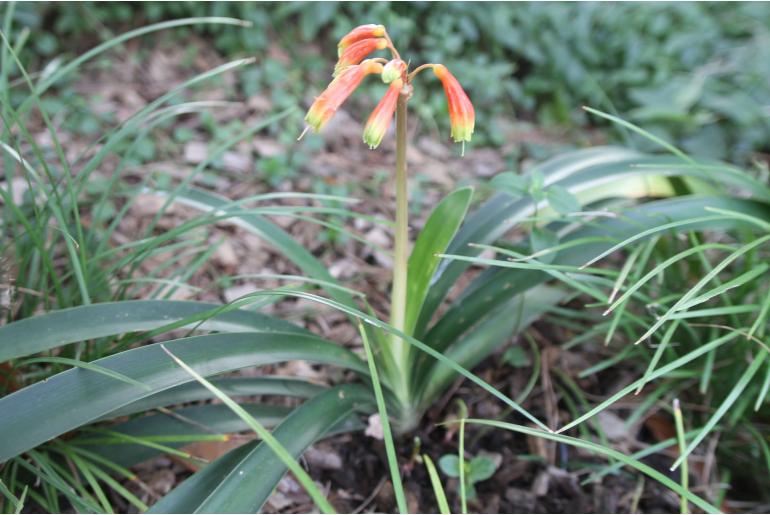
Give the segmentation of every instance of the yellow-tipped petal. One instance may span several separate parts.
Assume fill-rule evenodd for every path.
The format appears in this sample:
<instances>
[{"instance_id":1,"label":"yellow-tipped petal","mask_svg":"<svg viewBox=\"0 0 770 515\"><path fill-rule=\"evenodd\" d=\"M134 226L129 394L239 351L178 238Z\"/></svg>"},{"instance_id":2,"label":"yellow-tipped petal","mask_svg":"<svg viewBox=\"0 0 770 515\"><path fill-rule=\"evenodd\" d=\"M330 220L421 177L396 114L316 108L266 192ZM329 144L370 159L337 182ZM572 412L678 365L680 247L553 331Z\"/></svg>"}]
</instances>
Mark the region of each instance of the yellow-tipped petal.
<instances>
[{"instance_id":1,"label":"yellow-tipped petal","mask_svg":"<svg viewBox=\"0 0 770 515\"><path fill-rule=\"evenodd\" d=\"M370 149L378 148L391 123L396 109L398 99L403 87L403 81L400 79L395 79L371 114L364 129L363 136L364 142L369 145Z\"/></svg>"},{"instance_id":2,"label":"yellow-tipped petal","mask_svg":"<svg viewBox=\"0 0 770 515\"><path fill-rule=\"evenodd\" d=\"M435 74L441 81L447 98L451 129L451 136L455 142L460 142L471 141L471 137L474 131L475 121L475 112L472 104L469 98L457 80L448 70L444 65L438 64L432 67Z\"/></svg>"}]
</instances>

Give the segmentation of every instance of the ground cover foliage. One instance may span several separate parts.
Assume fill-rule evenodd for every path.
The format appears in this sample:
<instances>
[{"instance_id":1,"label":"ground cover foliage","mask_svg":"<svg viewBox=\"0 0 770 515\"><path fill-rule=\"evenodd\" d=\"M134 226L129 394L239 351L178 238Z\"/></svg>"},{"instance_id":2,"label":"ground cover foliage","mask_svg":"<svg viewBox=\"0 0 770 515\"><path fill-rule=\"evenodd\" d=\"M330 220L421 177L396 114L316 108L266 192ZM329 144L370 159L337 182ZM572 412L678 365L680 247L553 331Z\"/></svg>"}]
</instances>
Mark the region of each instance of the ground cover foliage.
<instances>
[{"instance_id":1,"label":"ground cover foliage","mask_svg":"<svg viewBox=\"0 0 770 515\"><path fill-rule=\"evenodd\" d=\"M303 2L282 3L215 3L85 4L31 4L17 9L18 27L30 27L30 42L24 50L40 63L72 51L72 41L91 41L95 33L104 38L118 30L162 20L192 16L229 16L251 21L255 31L234 31L224 27L204 26L188 29L201 35L226 57L257 56L262 66L243 71L243 87L251 91L272 86L277 100L286 104L306 99L307 82L294 80L300 75L319 86L326 80L325 68L314 53L307 54L308 44L328 49L349 27L375 20L388 26L398 44L411 49L416 62L443 62L466 77L467 88L480 110L479 143L503 143L506 126L494 116L499 113L514 114L548 124L584 125L592 121L578 107L585 104L611 112L622 112L626 118L696 154L746 163L754 151L767 152L768 130L767 112L754 106L770 102L768 40L770 9L765 3L701 3L631 4L571 3L488 3L483 10L470 3L459 2L441 6L428 3L371 3ZM424 94L419 113L426 123L444 125L442 113L445 108L438 94ZM291 69L264 53L276 44L291 54ZM628 132L618 131L618 138L634 138Z\"/></svg>"}]
</instances>

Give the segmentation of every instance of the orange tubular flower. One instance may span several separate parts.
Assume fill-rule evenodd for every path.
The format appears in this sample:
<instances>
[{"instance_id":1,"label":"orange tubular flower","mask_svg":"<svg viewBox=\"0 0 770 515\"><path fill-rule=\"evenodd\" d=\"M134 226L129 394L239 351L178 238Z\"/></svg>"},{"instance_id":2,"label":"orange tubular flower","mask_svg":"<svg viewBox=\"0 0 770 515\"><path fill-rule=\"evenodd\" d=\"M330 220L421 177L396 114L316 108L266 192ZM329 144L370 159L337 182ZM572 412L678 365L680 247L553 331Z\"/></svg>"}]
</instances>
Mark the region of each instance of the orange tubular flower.
<instances>
[{"instance_id":1,"label":"orange tubular flower","mask_svg":"<svg viewBox=\"0 0 770 515\"><path fill-rule=\"evenodd\" d=\"M385 84L389 84L389 88L369 117L364 129L363 140L372 150L380 145L396 113L400 95L404 94L405 102L411 95L413 79L422 71L431 69L442 83L447 99L452 139L463 145L471 140L475 124L475 112L472 103L458 81L443 64L425 63L410 72L408 63L402 60L383 25L369 24L355 27L338 42L338 60L334 68L333 80L321 94L316 98L305 117L307 124L305 131L312 129L317 132L323 128L342 104L360 84L367 74L378 73ZM371 53L386 49L390 51L391 59L369 57ZM402 162L396 168L405 169Z\"/></svg>"},{"instance_id":2,"label":"orange tubular flower","mask_svg":"<svg viewBox=\"0 0 770 515\"><path fill-rule=\"evenodd\" d=\"M387 47L387 41L383 38L367 38L356 42L346 47L340 56L334 70L335 77L345 69L352 65L356 65L361 62L374 51L383 49Z\"/></svg>"},{"instance_id":3,"label":"orange tubular flower","mask_svg":"<svg viewBox=\"0 0 770 515\"><path fill-rule=\"evenodd\" d=\"M471 136L474 130L475 118L475 112L470 100L455 77L451 74L445 66L440 64L433 65L434 74L441 80L447 98L451 129L451 136L455 142L463 142L471 140Z\"/></svg>"},{"instance_id":4,"label":"orange tubular flower","mask_svg":"<svg viewBox=\"0 0 770 515\"><path fill-rule=\"evenodd\" d=\"M360 84L366 75L374 73L382 73L383 65L371 60L366 60L360 64L351 66L346 69L332 81L323 93L317 97L306 115L305 120L312 129L317 132L328 122L337 110Z\"/></svg>"},{"instance_id":5,"label":"orange tubular flower","mask_svg":"<svg viewBox=\"0 0 770 515\"><path fill-rule=\"evenodd\" d=\"M395 79L390 84L388 89L370 116L364 129L363 136L363 141L369 145L370 149L374 149L378 147L387 131L393 119L395 112L399 95L403 87L403 81L400 79Z\"/></svg>"},{"instance_id":6,"label":"orange tubular flower","mask_svg":"<svg viewBox=\"0 0 770 515\"><path fill-rule=\"evenodd\" d=\"M345 48L363 39L384 37L385 33L385 26L374 24L367 24L355 28L340 40L338 44L338 55L341 55Z\"/></svg>"}]
</instances>

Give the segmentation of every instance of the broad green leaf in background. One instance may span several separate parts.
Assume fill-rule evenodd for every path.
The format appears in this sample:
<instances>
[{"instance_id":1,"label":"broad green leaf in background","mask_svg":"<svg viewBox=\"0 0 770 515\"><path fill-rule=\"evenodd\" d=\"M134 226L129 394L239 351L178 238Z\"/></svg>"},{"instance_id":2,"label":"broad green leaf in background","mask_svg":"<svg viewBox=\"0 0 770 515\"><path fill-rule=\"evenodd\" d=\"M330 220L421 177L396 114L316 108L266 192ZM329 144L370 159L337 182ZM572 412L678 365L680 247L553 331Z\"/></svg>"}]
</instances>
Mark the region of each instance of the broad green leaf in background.
<instances>
[{"instance_id":1,"label":"broad green leaf in background","mask_svg":"<svg viewBox=\"0 0 770 515\"><path fill-rule=\"evenodd\" d=\"M644 230L667 222L687 220L699 215L711 215L705 208L721 208L766 219L770 218L770 205L760 202L736 198L709 196L689 196L650 202L621 212L617 217L596 221L592 224L583 226L561 238L561 243L583 239L585 244L564 249L554 256L552 264L580 266L613 246L612 239L604 242L594 239L598 236L609 237L619 242L630 236L637 235ZM472 326L485 319L504 298L510 298L550 278L547 273L499 267L487 270L476 278L452 304L441 319L434 325L424 339L428 345L449 345ZM737 217L726 217L722 219L712 218L708 221L686 225L678 230L721 230L751 227L750 223ZM458 255L468 255L465 251L458 251Z\"/></svg>"},{"instance_id":2,"label":"broad green leaf in background","mask_svg":"<svg viewBox=\"0 0 770 515\"><path fill-rule=\"evenodd\" d=\"M491 179L490 184L491 187L499 191L504 192L514 197L528 194L530 185L530 181L528 177L511 172L503 172L496 175Z\"/></svg>"},{"instance_id":3,"label":"broad green leaf in background","mask_svg":"<svg viewBox=\"0 0 770 515\"><path fill-rule=\"evenodd\" d=\"M438 463L441 470L447 475L451 477L459 477L460 472L459 471L460 464L458 456L454 454L446 454L440 458Z\"/></svg>"},{"instance_id":4,"label":"broad green leaf in background","mask_svg":"<svg viewBox=\"0 0 770 515\"><path fill-rule=\"evenodd\" d=\"M495 460L488 456L480 455L471 459L469 465L468 482L475 483L487 480L493 476L499 465Z\"/></svg>"},{"instance_id":5,"label":"broad green leaf in background","mask_svg":"<svg viewBox=\"0 0 770 515\"><path fill-rule=\"evenodd\" d=\"M534 227L530 233L530 249L533 255L559 245L559 236L551 230L547 228L540 228ZM541 261L547 263L553 260L554 254L546 254Z\"/></svg>"}]
</instances>

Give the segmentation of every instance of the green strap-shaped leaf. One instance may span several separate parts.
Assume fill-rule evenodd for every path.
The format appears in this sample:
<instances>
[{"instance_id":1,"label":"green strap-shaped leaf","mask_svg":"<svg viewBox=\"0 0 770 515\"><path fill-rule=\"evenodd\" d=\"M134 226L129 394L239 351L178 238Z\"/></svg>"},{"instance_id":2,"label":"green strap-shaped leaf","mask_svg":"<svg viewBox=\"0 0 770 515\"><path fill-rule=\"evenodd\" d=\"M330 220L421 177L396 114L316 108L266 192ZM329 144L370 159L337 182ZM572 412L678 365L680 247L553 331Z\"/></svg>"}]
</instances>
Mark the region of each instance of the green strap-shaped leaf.
<instances>
[{"instance_id":1,"label":"green strap-shaped leaf","mask_svg":"<svg viewBox=\"0 0 770 515\"><path fill-rule=\"evenodd\" d=\"M467 212L474 190L468 186L457 190L445 197L434 209L417 239L408 262L408 292L406 314L406 333L411 335L417 321L432 278L441 260L436 255L444 252L461 225Z\"/></svg>"},{"instance_id":2,"label":"green strap-shaped leaf","mask_svg":"<svg viewBox=\"0 0 770 515\"><path fill-rule=\"evenodd\" d=\"M329 283L338 284L337 280L329 273L326 266L317 259L291 236L276 225L259 215L242 215L227 219L233 223L259 236L279 251L310 277ZM227 198L195 188L188 188L177 193L174 201L208 212L225 212L232 202ZM351 295L342 290L335 288L326 288L327 293L334 299L343 304L354 307L355 303Z\"/></svg>"},{"instance_id":3,"label":"green strap-shaped leaf","mask_svg":"<svg viewBox=\"0 0 770 515\"><path fill-rule=\"evenodd\" d=\"M50 439L91 422L112 411L153 394L192 381L191 377L176 365L156 343L114 355L92 362L146 384L149 390L143 389L92 371L76 369L66 371L0 399L0 412L2 416L0 427L0 463ZM337 365L368 375L367 365L352 352L338 345L314 336L286 333L251 332L205 335L165 342L167 348L205 377L242 368L294 360L304 360Z\"/></svg>"},{"instance_id":4,"label":"green strap-shaped leaf","mask_svg":"<svg viewBox=\"0 0 770 515\"><path fill-rule=\"evenodd\" d=\"M201 329L231 332L253 330L263 332L273 332L311 334L306 330L293 324L258 313L242 310L222 311L223 305L203 302L162 300L134 300L95 304L60 310L22 320L0 327L0 362L49 350L65 344L126 333L153 330L175 323L190 319L188 327L197 327ZM198 326L200 319L205 321Z\"/></svg>"},{"instance_id":5,"label":"green strap-shaped leaf","mask_svg":"<svg viewBox=\"0 0 770 515\"><path fill-rule=\"evenodd\" d=\"M481 252L467 245L471 243L490 243L504 234L535 209L530 198L514 198L506 194L497 194L487 201L467 219L447 249L447 254L476 255ZM590 168L642 157L640 153L626 149L599 147L560 155L536 167L546 178L547 186ZM455 261L442 266L428 293L414 333L417 338L421 338L435 312L462 273L468 268L469 264Z\"/></svg>"},{"instance_id":6,"label":"green strap-shaped leaf","mask_svg":"<svg viewBox=\"0 0 770 515\"><path fill-rule=\"evenodd\" d=\"M470 369L494 352L497 347L510 340L512 336L526 328L551 308L565 299L566 295L562 290L541 285L531 289L507 301L494 310L491 315L446 350L446 357L455 361L464 367ZM457 377L457 372L446 366L432 360L422 360L420 367L421 372L417 374L423 380L417 389L423 391L422 405L427 407L431 405Z\"/></svg>"},{"instance_id":7,"label":"green strap-shaped leaf","mask_svg":"<svg viewBox=\"0 0 770 515\"><path fill-rule=\"evenodd\" d=\"M754 198L766 201L770 200L770 188L740 170L721 163L710 161L703 164L694 165L670 156L652 156L625 149L606 147L600 147L563 154L536 167L545 178L544 186L558 185L577 195L583 204L620 196L633 198L673 194L667 184L656 181L656 177L684 176L734 186L750 193ZM480 253L480 249L468 247L469 243L491 243L534 213L534 204L530 198L514 198L503 193L493 197L468 217L447 250L448 254L472 256ZM415 336L422 337L434 313L462 273L468 268L469 263L455 261L440 268L429 291L415 330Z\"/></svg>"},{"instance_id":8,"label":"green strap-shaped leaf","mask_svg":"<svg viewBox=\"0 0 770 515\"><path fill-rule=\"evenodd\" d=\"M668 222L690 219L697 216L714 214L704 210L708 207L722 208L753 215L765 219L770 219L770 206L754 201L724 197L710 197L690 196L651 202L625 211L614 218L596 221L591 225L580 228L562 239L562 243L585 238L586 243L561 250L550 264L580 266L613 245L614 241L602 241L595 236L608 236L618 241L640 233L645 230ZM471 327L482 320L499 305L515 295L544 282L551 277L547 273L529 270L502 268L490 268L473 281L432 328L424 339L426 343L437 348L445 348ZM726 217L724 219L683 226L680 230L723 230L740 227L752 227L744 220Z\"/></svg>"},{"instance_id":9,"label":"green strap-shaped leaf","mask_svg":"<svg viewBox=\"0 0 770 515\"><path fill-rule=\"evenodd\" d=\"M257 513L285 473L286 467L265 444L247 444L223 456L184 482L150 509L149 513ZM274 430L273 434L296 459L310 446L329 433L357 410L374 410L374 401L369 391L358 385L346 385L333 388L309 400L295 410Z\"/></svg>"},{"instance_id":10,"label":"green strap-shaped leaf","mask_svg":"<svg viewBox=\"0 0 770 515\"><path fill-rule=\"evenodd\" d=\"M287 377L271 376L241 377L215 379L211 381L214 385L228 395L235 396L272 395L300 397L307 398L321 393L327 387L301 380ZM191 382L160 392L111 412L105 415L103 419L113 418L138 413L151 409L213 398L211 392L197 382Z\"/></svg>"},{"instance_id":11,"label":"green strap-shaped leaf","mask_svg":"<svg viewBox=\"0 0 770 515\"><path fill-rule=\"evenodd\" d=\"M306 292L298 291L281 290L279 291L269 291L261 292L261 295L269 296L274 295L290 295L294 297L306 299L328 306L345 313L376 329L396 336L405 342L436 359L478 385L492 395L523 415L529 420L545 430L548 427L517 403L482 379L455 362L447 358L441 353L424 344L424 343L384 322L376 317L356 309L345 306L333 300Z\"/></svg>"},{"instance_id":12,"label":"green strap-shaped leaf","mask_svg":"<svg viewBox=\"0 0 770 515\"><path fill-rule=\"evenodd\" d=\"M260 442L255 441L245 444L225 454L183 482L149 509L147 513L171 514L194 513L197 508L211 492L213 492L228 474L251 453L256 449ZM287 443L281 440L284 445Z\"/></svg>"},{"instance_id":13,"label":"green strap-shaped leaf","mask_svg":"<svg viewBox=\"0 0 770 515\"><path fill-rule=\"evenodd\" d=\"M143 438L163 436L183 437L176 441L165 441L161 443L165 446L176 448L189 444L191 440L184 440L184 436L197 435L238 433L249 429L248 425L225 405L203 405L179 409L171 412L136 418L124 423L108 427L109 431L127 435L136 438ZM98 433L83 436L76 444L87 450L98 454L121 466L129 467L160 454L160 451L152 447L129 443L99 443L104 437ZM241 407L267 427L276 426L292 409L282 406L252 405L245 404ZM89 441L96 442L89 445Z\"/></svg>"}]
</instances>

